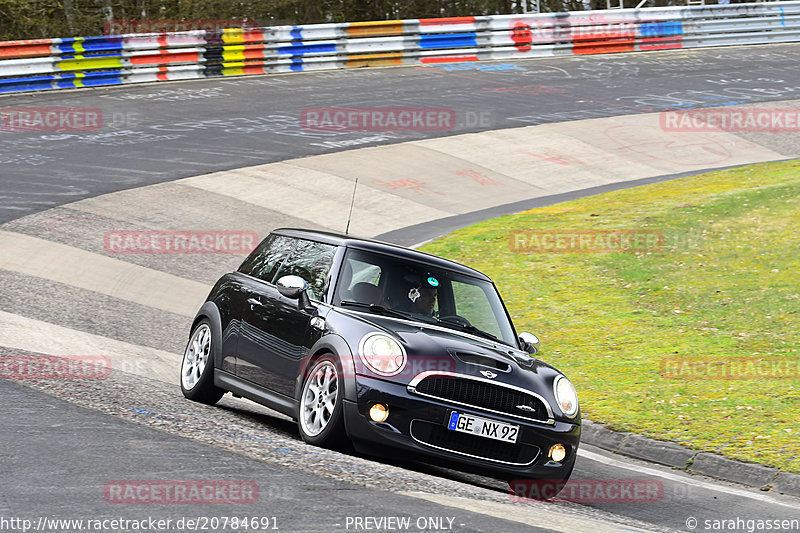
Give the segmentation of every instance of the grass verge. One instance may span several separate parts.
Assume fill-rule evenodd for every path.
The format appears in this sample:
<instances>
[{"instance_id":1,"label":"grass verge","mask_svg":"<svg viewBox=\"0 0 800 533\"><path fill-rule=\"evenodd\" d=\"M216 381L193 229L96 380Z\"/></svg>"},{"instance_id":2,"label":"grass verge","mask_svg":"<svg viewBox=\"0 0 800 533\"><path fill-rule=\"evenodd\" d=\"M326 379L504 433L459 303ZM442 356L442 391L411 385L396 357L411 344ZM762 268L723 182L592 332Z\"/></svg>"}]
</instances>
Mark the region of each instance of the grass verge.
<instances>
[{"instance_id":1,"label":"grass verge","mask_svg":"<svg viewBox=\"0 0 800 533\"><path fill-rule=\"evenodd\" d=\"M473 266L495 279L518 330L535 332L542 340L541 358L563 370L577 386L584 416L618 430L624 430L794 472L800 472L800 220L800 161L752 165L599 195L490 220L460 230L426 245L423 250ZM626 252L592 253L577 251L577 244L565 252L521 251L518 246L536 247L532 237L554 229L564 234L622 229L661 232L663 246ZM526 239L510 236L520 230Z\"/></svg>"}]
</instances>

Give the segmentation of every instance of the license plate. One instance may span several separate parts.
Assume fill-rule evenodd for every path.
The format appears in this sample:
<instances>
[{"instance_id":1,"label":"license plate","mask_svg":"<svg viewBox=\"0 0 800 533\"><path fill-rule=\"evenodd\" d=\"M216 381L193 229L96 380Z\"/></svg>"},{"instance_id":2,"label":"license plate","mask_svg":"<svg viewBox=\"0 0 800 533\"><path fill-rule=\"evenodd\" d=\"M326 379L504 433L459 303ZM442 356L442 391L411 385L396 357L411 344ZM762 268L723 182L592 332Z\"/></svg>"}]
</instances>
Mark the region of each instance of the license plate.
<instances>
[{"instance_id":1,"label":"license plate","mask_svg":"<svg viewBox=\"0 0 800 533\"><path fill-rule=\"evenodd\" d=\"M452 411L447 427L450 430L466 433L510 443L516 443L519 432L519 426L508 424L470 415L460 413Z\"/></svg>"}]
</instances>

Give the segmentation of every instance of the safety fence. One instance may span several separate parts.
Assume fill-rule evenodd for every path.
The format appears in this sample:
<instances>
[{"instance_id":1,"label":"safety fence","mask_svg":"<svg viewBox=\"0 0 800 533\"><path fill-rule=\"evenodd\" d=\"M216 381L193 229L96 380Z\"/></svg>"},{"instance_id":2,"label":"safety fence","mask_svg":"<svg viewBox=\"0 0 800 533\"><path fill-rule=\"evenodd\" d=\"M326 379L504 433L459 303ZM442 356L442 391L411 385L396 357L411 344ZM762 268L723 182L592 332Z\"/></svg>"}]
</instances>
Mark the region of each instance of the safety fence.
<instances>
[{"instance_id":1,"label":"safety fence","mask_svg":"<svg viewBox=\"0 0 800 533\"><path fill-rule=\"evenodd\" d=\"M142 34L0 42L0 93L230 76L377 66L531 58L552 56L790 42L800 41L800 1L519 15L508 15L327 24Z\"/></svg>"}]
</instances>

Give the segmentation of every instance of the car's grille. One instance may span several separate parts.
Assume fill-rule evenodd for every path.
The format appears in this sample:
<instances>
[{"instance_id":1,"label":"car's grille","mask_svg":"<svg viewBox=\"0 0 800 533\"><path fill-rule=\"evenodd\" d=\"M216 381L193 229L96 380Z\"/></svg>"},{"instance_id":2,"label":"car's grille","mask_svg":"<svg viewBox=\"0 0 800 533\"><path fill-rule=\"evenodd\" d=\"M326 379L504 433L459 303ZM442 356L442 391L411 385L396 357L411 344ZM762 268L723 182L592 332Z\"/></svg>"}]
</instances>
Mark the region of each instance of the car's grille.
<instances>
[{"instance_id":1,"label":"car's grille","mask_svg":"<svg viewBox=\"0 0 800 533\"><path fill-rule=\"evenodd\" d=\"M467 376L455 375L447 373L426 372L413 380L409 386L410 392L459 404L519 418L544 422L552 422L551 411L542 399L530 393L501 384L488 382Z\"/></svg>"},{"instance_id":2,"label":"car's grille","mask_svg":"<svg viewBox=\"0 0 800 533\"><path fill-rule=\"evenodd\" d=\"M411 424L411 437L422 444L443 450L480 459L516 465L529 465L535 461L540 451L538 447L519 443L514 444L449 430L444 426L421 420L413 420Z\"/></svg>"}]
</instances>

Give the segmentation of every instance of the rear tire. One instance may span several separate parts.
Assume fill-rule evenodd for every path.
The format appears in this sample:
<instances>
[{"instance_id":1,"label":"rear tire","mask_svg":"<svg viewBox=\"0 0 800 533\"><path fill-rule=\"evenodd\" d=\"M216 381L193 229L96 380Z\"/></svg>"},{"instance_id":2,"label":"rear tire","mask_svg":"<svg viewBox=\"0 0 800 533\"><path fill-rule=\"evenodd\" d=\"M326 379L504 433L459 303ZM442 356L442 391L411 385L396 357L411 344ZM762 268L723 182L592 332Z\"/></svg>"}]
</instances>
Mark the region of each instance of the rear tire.
<instances>
[{"instance_id":1,"label":"rear tire","mask_svg":"<svg viewBox=\"0 0 800 533\"><path fill-rule=\"evenodd\" d=\"M195 327L190 336L181 365L181 389L184 396L190 400L210 405L217 403L226 392L213 385L214 369L214 341L211 325L209 319L203 319Z\"/></svg>"},{"instance_id":2,"label":"rear tire","mask_svg":"<svg viewBox=\"0 0 800 533\"><path fill-rule=\"evenodd\" d=\"M334 355L327 354L315 360L304 380L298 403L297 421L300 434L304 441L310 444L332 448L341 446L345 443L346 437L343 416L343 391L344 387L341 366L338 359Z\"/></svg>"}]
</instances>

